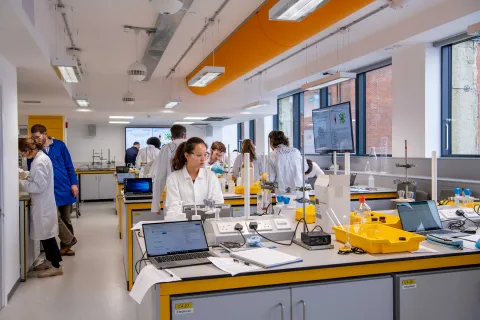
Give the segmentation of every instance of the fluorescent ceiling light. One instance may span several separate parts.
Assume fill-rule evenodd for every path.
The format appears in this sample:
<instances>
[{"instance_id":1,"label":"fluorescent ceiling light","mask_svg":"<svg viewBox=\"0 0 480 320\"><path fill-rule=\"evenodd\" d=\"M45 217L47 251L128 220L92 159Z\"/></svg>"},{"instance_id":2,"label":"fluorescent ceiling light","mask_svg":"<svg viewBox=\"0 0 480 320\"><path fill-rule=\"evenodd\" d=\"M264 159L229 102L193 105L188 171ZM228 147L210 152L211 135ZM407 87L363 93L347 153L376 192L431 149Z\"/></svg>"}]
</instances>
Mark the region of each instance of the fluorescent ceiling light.
<instances>
[{"instance_id":1,"label":"fluorescent ceiling light","mask_svg":"<svg viewBox=\"0 0 480 320\"><path fill-rule=\"evenodd\" d=\"M174 124L189 125L193 124L195 122L186 122L182 121L178 121L173 123Z\"/></svg>"},{"instance_id":2,"label":"fluorescent ceiling light","mask_svg":"<svg viewBox=\"0 0 480 320\"><path fill-rule=\"evenodd\" d=\"M132 116L109 116L110 119L134 119L134 117Z\"/></svg>"},{"instance_id":3,"label":"fluorescent ceiling light","mask_svg":"<svg viewBox=\"0 0 480 320\"><path fill-rule=\"evenodd\" d=\"M172 110L163 110L160 112L165 113L176 113Z\"/></svg>"},{"instance_id":4,"label":"fluorescent ceiling light","mask_svg":"<svg viewBox=\"0 0 480 320\"><path fill-rule=\"evenodd\" d=\"M357 78L355 73L345 72L339 72L331 75L329 75L323 78L306 84L302 86L302 90L315 90L346 81Z\"/></svg>"},{"instance_id":5,"label":"fluorescent ceiling light","mask_svg":"<svg viewBox=\"0 0 480 320\"><path fill-rule=\"evenodd\" d=\"M269 20L292 21L300 21L307 16L317 9L321 6L328 2L328 0L279 0L269 11Z\"/></svg>"},{"instance_id":6,"label":"fluorescent ceiling light","mask_svg":"<svg viewBox=\"0 0 480 320\"><path fill-rule=\"evenodd\" d=\"M242 108L244 110L251 110L270 105L268 101L256 101L247 105Z\"/></svg>"},{"instance_id":7,"label":"fluorescent ceiling light","mask_svg":"<svg viewBox=\"0 0 480 320\"><path fill-rule=\"evenodd\" d=\"M81 73L75 60L71 59L68 59L62 60L57 59L51 63L53 68L57 71L63 80L68 83L78 83L81 79Z\"/></svg>"},{"instance_id":8,"label":"fluorescent ceiling light","mask_svg":"<svg viewBox=\"0 0 480 320\"><path fill-rule=\"evenodd\" d=\"M176 106L181 102L179 101L171 101L169 102L165 105L166 110L167 109L170 109L175 107Z\"/></svg>"},{"instance_id":9,"label":"fluorescent ceiling light","mask_svg":"<svg viewBox=\"0 0 480 320\"><path fill-rule=\"evenodd\" d=\"M131 122L127 121L109 121L110 124L128 124Z\"/></svg>"},{"instance_id":10,"label":"fluorescent ceiling light","mask_svg":"<svg viewBox=\"0 0 480 320\"><path fill-rule=\"evenodd\" d=\"M88 108L77 108L76 111L79 112L91 112L92 110Z\"/></svg>"},{"instance_id":11,"label":"fluorescent ceiling light","mask_svg":"<svg viewBox=\"0 0 480 320\"><path fill-rule=\"evenodd\" d=\"M225 73L225 67L220 67L206 66L203 68L195 75L188 81L188 86L193 87L205 87L210 83L216 79L221 75Z\"/></svg>"},{"instance_id":12,"label":"fluorescent ceiling light","mask_svg":"<svg viewBox=\"0 0 480 320\"><path fill-rule=\"evenodd\" d=\"M84 99L74 99L75 103L80 107L88 107L89 105L89 104L88 100Z\"/></svg>"},{"instance_id":13,"label":"fluorescent ceiling light","mask_svg":"<svg viewBox=\"0 0 480 320\"><path fill-rule=\"evenodd\" d=\"M201 121L206 119L209 117L185 117L184 120L199 120Z\"/></svg>"}]
</instances>

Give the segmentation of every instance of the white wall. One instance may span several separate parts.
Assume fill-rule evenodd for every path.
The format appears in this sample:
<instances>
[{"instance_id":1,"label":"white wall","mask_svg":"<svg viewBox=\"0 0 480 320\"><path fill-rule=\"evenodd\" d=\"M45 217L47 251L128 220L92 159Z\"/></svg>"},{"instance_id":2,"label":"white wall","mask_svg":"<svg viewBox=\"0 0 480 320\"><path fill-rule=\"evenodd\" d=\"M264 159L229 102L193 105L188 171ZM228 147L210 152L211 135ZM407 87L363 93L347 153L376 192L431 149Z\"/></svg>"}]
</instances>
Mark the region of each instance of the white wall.
<instances>
[{"instance_id":1,"label":"white wall","mask_svg":"<svg viewBox=\"0 0 480 320\"><path fill-rule=\"evenodd\" d=\"M0 54L0 87L2 87L2 108L0 126L2 141L2 164L1 173L2 179L0 189L2 202L1 206L5 215L4 222L3 239L0 239L4 252L0 260L3 264L4 274L0 276L4 277L5 285L5 296L10 292L20 276L19 263L19 201L18 176L16 170L11 170L18 166L17 162L18 156L18 125L17 80L16 68L11 64Z\"/></svg>"},{"instance_id":2,"label":"white wall","mask_svg":"<svg viewBox=\"0 0 480 320\"><path fill-rule=\"evenodd\" d=\"M92 162L92 148L99 152L102 150L105 157L107 157L108 148L110 151L111 159L115 158L117 164L123 164L125 153L125 126L109 124L101 125L97 125L96 137L88 137L88 124L69 121L69 127L67 131L68 138L67 145L74 163L85 162ZM205 133L204 129L190 126L187 126L187 137L192 137L197 136L205 139Z\"/></svg>"}]
</instances>

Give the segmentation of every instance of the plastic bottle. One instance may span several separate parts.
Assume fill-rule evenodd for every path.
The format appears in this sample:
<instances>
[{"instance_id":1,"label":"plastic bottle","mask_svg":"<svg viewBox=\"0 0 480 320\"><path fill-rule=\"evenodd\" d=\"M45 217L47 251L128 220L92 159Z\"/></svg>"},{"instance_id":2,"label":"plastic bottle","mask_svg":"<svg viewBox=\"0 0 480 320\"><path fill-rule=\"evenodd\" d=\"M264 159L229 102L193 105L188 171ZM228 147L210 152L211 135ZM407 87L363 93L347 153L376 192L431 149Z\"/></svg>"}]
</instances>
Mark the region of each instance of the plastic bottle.
<instances>
[{"instance_id":1,"label":"plastic bottle","mask_svg":"<svg viewBox=\"0 0 480 320\"><path fill-rule=\"evenodd\" d=\"M461 194L461 188L454 188L454 196L455 206L459 206L460 202Z\"/></svg>"},{"instance_id":2,"label":"plastic bottle","mask_svg":"<svg viewBox=\"0 0 480 320\"><path fill-rule=\"evenodd\" d=\"M370 188L374 188L375 186L374 178L373 175L370 175L368 179L368 187Z\"/></svg>"},{"instance_id":3,"label":"plastic bottle","mask_svg":"<svg viewBox=\"0 0 480 320\"><path fill-rule=\"evenodd\" d=\"M365 201L367 199L364 197L360 197L359 199L359 203L355 209L355 214L360 217L365 222L370 216L371 212L371 208L367 205Z\"/></svg>"},{"instance_id":4,"label":"plastic bottle","mask_svg":"<svg viewBox=\"0 0 480 320\"><path fill-rule=\"evenodd\" d=\"M471 208L469 207L473 208L473 201L471 195L471 190L469 189L464 189L464 207Z\"/></svg>"}]
</instances>

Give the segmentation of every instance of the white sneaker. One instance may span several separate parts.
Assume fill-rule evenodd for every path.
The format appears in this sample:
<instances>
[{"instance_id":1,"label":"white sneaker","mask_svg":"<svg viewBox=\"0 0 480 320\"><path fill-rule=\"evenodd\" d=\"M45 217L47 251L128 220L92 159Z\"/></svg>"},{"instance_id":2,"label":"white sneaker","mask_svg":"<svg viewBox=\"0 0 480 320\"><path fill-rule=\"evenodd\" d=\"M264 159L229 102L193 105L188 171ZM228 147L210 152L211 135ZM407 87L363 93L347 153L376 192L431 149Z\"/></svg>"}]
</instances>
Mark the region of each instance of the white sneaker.
<instances>
[{"instance_id":1,"label":"white sneaker","mask_svg":"<svg viewBox=\"0 0 480 320\"><path fill-rule=\"evenodd\" d=\"M38 278L43 278L57 276L63 275L63 270L61 265L59 268L52 267L39 273L38 276Z\"/></svg>"},{"instance_id":2,"label":"white sneaker","mask_svg":"<svg viewBox=\"0 0 480 320\"><path fill-rule=\"evenodd\" d=\"M34 271L41 271L46 270L52 268L52 265L50 261L45 260L45 261L38 265L33 268Z\"/></svg>"}]
</instances>

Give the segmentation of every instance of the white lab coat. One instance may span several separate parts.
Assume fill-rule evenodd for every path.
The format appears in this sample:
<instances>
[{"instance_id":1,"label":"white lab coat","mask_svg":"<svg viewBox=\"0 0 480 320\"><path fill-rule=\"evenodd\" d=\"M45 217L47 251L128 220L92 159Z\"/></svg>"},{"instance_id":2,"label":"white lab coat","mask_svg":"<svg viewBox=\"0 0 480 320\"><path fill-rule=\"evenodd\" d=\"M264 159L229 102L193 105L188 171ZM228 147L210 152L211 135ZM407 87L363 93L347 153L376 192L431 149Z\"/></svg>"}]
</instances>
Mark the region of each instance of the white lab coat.
<instances>
[{"instance_id":1,"label":"white lab coat","mask_svg":"<svg viewBox=\"0 0 480 320\"><path fill-rule=\"evenodd\" d=\"M152 145L147 145L147 147L143 148L140 149L137 156L135 165L137 169L139 169L143 166L141 165L144 164L144 168L143 168L145 176L149 176L150 170L151 167L154 161L160 152L161 151L154 146Z\"/></svg>"},{"instance_id":2,"label":"white lab coat","mask_svg":"<svg viewBox=\"0 0 480 320\"><path fill-rule=\"evenodd\" d=\"M308 179L320 176L320 175L324 175L324 173L321 169L316 163L312 161L312 171L308 174L305 175L305 178ZM306 168L308 171L308 166Z\"/></svg>"},{"instance_id":3,"label":"white lab coat","mask_svg":"<svg viewBox=\"0 0 480 320\"><path fill-rule=\"evenodd\" d=\"M243 175L242 166L244 159L244 154L240 153L236 158L232 168L232 173L235 178L239 178L241 171ZM253 182L261 180L260 179L260 178L264 171L263 170L263 165L261 160L257 158L253 161L254 173L254 181L250 181L253 185Z\"/></svg>"},{"instance_id":4,"label":"white lab coat","mask_svg":"<svg viewBox=\"0 0 480 320\"><path fill-rule=\"evenodd\" d=\"M165 205L167 210L172 210L179 212L182 210L181 205L181 200L184 205L191 205L195 204L200 205L204 205L204 199L209 199L213 200L218 204L224 203L223 193L218 179L214 173L203 168L201 168L196 180L194 184L185 167L180 170L172 172L167 179L166 200Z\"/></svg>"},{"instance_id":5,"label":"white lab coat","mask_svg":"<svg viewBox=\"0 0 480 320\"><path fill-rule=\"evenodd\" d=\"M30 228L30 236L32 240L46 240L55 237L58 233L58 226L57 207L55 201L53 167L50 158L41 151L39 151L32 162L29 176L27 180L19 180L20 189L31 194Z\"/></svg>"},{"instance_id":6,"label":"white lab coat","mask_svg":"<svg viewBox=\"0 0 480 320\"><path fill-rule=\"evenodd\" d=\"M287 189L290 187L291 193L295 193L295 187L303 187L304 172L302 172L302 156L298 150L294 148L281 145L270 153L270 173L271 175L270 180L278 182L278 188L276 191L277 194L285 194ZM305 168L309 167L305 160Z\"/></svg>"},{"instance_id":7,"label":"white lab coat","mask_svg":"<svg viewBox=\"0 0 480 320\"><path fill-rule=\"evenodd\" d=\"M162 194L167 182L167 178L172 172L171 160L175 154L177 147L182 143L186 141L185 139L177 139L163 146L153 164L150 172L153 182L153 195L151 211L154 212L159 212Z\"/></svg>"}]
</instances>

